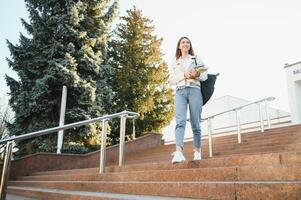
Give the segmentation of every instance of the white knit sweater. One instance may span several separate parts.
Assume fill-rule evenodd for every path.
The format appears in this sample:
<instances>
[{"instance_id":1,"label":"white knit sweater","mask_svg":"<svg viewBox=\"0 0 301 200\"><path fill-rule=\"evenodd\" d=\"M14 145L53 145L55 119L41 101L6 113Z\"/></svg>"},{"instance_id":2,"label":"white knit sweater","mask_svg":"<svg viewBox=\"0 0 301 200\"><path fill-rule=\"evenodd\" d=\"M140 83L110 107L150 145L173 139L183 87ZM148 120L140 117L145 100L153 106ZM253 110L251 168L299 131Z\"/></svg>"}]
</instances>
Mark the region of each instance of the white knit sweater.
<instances>
[{"instance_id":1,"label":"white knit sweater","mask_svg":"<svg viewBox=\"0 0 301 200\"><path fill-rule=\"evenodd\" d=\"M188 57L184 59L180 58L178 59L174 58L171 65L169 65L169 82L171 86L175 86L179 87L186 86L190 83L193 83L193 85L200 85L200 81L205 81L208 77L207 71L203 72L198 78L194 79L185 79L184 74L186 72L190 71L196 66L195 63L194 59L195 57L198 66L200 66L204 65L203 61L199 58L196 56L189 55Z\"/></svg>"}]
</instances>

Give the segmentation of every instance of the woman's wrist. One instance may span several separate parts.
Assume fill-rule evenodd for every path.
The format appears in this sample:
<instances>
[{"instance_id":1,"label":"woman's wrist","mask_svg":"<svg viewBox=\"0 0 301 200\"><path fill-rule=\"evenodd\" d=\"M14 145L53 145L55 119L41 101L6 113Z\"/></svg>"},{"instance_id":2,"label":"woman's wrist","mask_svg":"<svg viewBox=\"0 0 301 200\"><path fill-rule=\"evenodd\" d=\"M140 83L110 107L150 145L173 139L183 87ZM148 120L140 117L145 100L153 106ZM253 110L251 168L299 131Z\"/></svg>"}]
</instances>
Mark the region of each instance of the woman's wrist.
<instances>
[{"instance_id":1,"label":"woman's wrist","mask_svg":"<svg viewBox=\"0 0 301 200\"><path fill-rule=\"evenodd\" d=\"M184 73L184 78L186 79L190 79L189 78L187 74L187 72Z\"/></svg>"}]
</instances>

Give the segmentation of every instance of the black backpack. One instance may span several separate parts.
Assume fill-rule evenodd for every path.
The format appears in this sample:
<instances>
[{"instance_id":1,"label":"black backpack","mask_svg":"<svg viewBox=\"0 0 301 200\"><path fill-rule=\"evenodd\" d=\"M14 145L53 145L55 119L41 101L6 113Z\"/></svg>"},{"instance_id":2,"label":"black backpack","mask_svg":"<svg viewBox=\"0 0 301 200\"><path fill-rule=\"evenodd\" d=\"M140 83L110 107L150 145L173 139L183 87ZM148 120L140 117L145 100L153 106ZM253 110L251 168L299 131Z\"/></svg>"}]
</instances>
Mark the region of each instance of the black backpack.
<instances>
[{"instance_id":1,"label":"black backpack","mask_svg":"<svg viewBox=\"0 0 301 200\"><path fill-rule=\"evenodd\" d=\"M201 91L203 99L203 105L205 105L209 100L213 94L215 87L214 88L216 80L218 75L219 75L219 73L217 74L208 74L208 77L205 81L201 81Z\"/></svg>"},{"instance_id":2,"label":"black backpack","mask_svg":"<svg viewBox=\"0 0 301 200\"><path fill-rule=\"evenodd\" d=\"M201 83L201 90L203 101L203 106L207 103L213 94L215 88L215 84L217 77L219 74L219 73L217 74L208 74L208 78L204 81L200 81ZM196 66L197 66L196 58L193 58L194 61Z\"/></svg>"}]
</instances>

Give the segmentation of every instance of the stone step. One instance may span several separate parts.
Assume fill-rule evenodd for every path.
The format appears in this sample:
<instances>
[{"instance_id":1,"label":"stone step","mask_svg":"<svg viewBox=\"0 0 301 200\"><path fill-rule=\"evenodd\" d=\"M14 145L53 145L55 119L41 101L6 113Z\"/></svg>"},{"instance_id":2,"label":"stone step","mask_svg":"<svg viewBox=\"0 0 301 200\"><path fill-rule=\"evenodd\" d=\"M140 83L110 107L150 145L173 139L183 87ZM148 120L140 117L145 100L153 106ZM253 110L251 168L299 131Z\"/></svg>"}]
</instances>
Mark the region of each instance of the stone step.
<instances>
[{"instance_id":1,"label":"stone step","mask_svg":"<svg viewBox=\"0 0 301 200\"><path fill-rule=\"evenodd\" d=\"M83 174L61 175L26 176L18 177L17 180L38 181L125 181L129 180L134 181L204 181L208 180L215 181L245 181L249 180L270 181L294 181L301 180L301 165L259 165L255 166L231 167L198 168L166 170L151 170L145 171L123 172L107 173L101 174L97 173Z\"/></svg>"},{"instance_id":2,"label":"stone step","mask_svg":"<svg viewBox=\"0 0 301 200\"><path fill-rule=\"evenodd\" d=\"M278 152L282 152L290 150L301 150L301 143L295 143L297 144L283 146L283 144L272 145L262 146L253 147L239 148L231 150L216 150L215 146L213 146L213 156L223 156L239 154L245 155L246 154L256 154L267 153ZM172 158L171 153L174 151L169 151L171 152L165 152L154 154L137 154L136 157L130 157L130 156L126 158L125 163L128 164L146 162L152 162L157 161L155 162L164 161L171 161ZM191 160L193 155L192 150L191 151L185 150L184 153L186 159ZM204 149L203 151L202 149L202 157L204 158L208 158L209 156L208 150Z\"/></svg>"},{"instance_id":3,"label":"stone step","mask_svg":"<svg viewBox=\"0 0 301 200\"><path fill-rule=\"evenodd\" d=\"M257 135L255 135L255 134L249 138L246 138L243 134L242 137L242 144L263 144L269 142L278 142L282 141L284 143L290 143L294 141L299 138L301 143L301 133L295 134L297 133L291 134L287 134L285 133L281 135L270 136L266 136L266 133L261 133ZM237 135L233 136L226 136L218 138L213 138L213 144L217 146L224 147L226 147L234 145L238 145ZM170 145L165 145L159 148L152 148L143 152L147 153L155 153L165 151L167 151L171 149L174 149L175 144L168 144ZM185 148L193 148L193 142L191 141L189 142L185 142ZM208 140L202 140L202 144L204 148L208 148Z\"/></svg>"},{"instance_id":4,"label":"stone step","mask_svg":"<svg viewBox=\"0 0 301 200\"><path fill-rule=\"evenodd\" d=\"M265 142L267 143L249 144L244 144L246 143L238 144L234 144L230 146L224 147L217 146L217 145L213 143L213 153L218 153L219 155L223 153L224 152L234 152L241 151L248 152L246 151L255 152L274 150L274 151L287 149L291 143L280 142L274 143L276 142ZM172 148L156 152L148 153L150 152L144 152L138 153L134 156L130 156L126 157L126 161L134 160L138 160L141 158L146 159L149 157L154 158L158 156L164 155L168 155L169 156L174 150L175 152L175 147ZM191 148L185 146L184 149L184 154L187 155L192 154L193 150L192 146ZM208 154L208 147L204 146L202 148L202 153L205 158ZM295 143L296 145L300 145L301 147L301 142L299 143Z\"/></svg>"},{"instance_id":5,"label":"stone step","mask_svg":"<svg viewBox=\"0 0 301 200\"><path fill-rule=\"evenodd\" d=\"M121 167L117 166L107 166L105 169L106 172L115 172L138 171L154 170L175 169L203 168L214 167L220 167L239 166L262 165L294 165L301 164L301 150L296 152L290 152L272 153L249 155L235 155L220 157L215 157L208 159L203 159L200 161L187 161L183 163L173 164L169 161L153 163L144 163L125 165ZM53 171L37 172L30 174L33 175L48 175L71 174L79 174L94 173L98 173L99 169L97 168L88 168L86 169L62 170Z\"/></svg>"},{"instance_id":6,"label":"stone step","mask_svg":"<svg viewBox=\"0 0 301 200\"><path fill-rule=\"evenodd\" d=\"M282 132L281 129L279 131L278 129L274 130L267 130L266 132L262 133L258 131L259 132L243 133L242 136L242 140L244 141L259 140L263 140L276 138L281 139L292 137L296 137L299 136L301 140L301 133L300 128L297 129L298 131L287 128L287 131ZM220 144L229 144L229 142L237 142L237 135L227 135L229 136L217 137L213 137L213 143ZM168 144L170 145L165 145L161 147L160 146L160 150L157 148L152 148L145 151L150 152L164 150L165 148L169 148L172 147L173 149L174 144ZM189 142L185 142L185 146L192 146L193 142L191 141L187 141ZM203 141L202 141L204 145L208 145L208 141L207 139L203 139Z\"/></svg>"},{"instance_id":7,"label":"stone step","mask_svg":"<svg viewBox=\"0 0 301 200\"><path fill-rule=\"evenodd\" d=\"M6 199L9 200L38 200L36 198L32 198L24 196L20 196L12 194L6 194Z\"/></svg>"},{"instance_id":8,"label":"stone step","mask_svg":"<svg viewBox=\"0 0 301 200\"><path fill-rule=\"evenodd\" d=\"M301 133L295 134L297 133L291 134L279 134L271 136L272 135L266 135L266 133L261 133L257 134L254 134L254 135L247 138L246 136L242 135L242 142L245 143L251 143L266 142L270 140L273 141L277 141L285 139L287 140L292 139L296 139L300 138L301 140ZM226 145L226 146L230 144L237 144L238 142L237 135L233 135L230 137L231 136L226 136L217 138L213 138L213 143L217 144L221 146ZM193 141L188 141L190 142L185 142L185 146L193 146ZM206 146L208 145L208 140L206 139L201 141L204 146ZM166 147L166 148L174 146L174 144L169 144L164 146ZM153 151L159 150L155 148L151 148L151 149L145 151Z\"/></svg>"},{"instance_id":9,"label":"stone step","mask_svg":"<svg viewBox=\"0 0 301 200\"><path fill-rule=\"evenodd\" d=\"M119 193L141 195L149 195L175 197L195 198L216 199L271 199L275 200L279 199L301 199L301 181L189 181L177 182L135 181L64 181L11 181L8 186L28 187L67 190L93 192L102 192Z\"/></svg>"},{"instance_id":10,"label":"stone step","mask_svg":"<svg viewBox=\"0 0 301 200\"><path fill-rule=\"evenodd\" d=\"M96 192L74 191L67 190L51 189L47 189L27 187L17 187L11 186L7 188L9 193L7 197L8 200L35 200L31 198L36 198L46 200L64 199L73 200L184 200L187 198L179 198L165 197L145 195L138 195L120 194L114 193ZM10 194L16 194L24 196L15 198L17 197ZM23 197L31 197L30 199ZM14 196L14 199L10 199ZM190 197L189 200L193 200Z\"/></svg>"},{"instance_id":11,"label":"stone step","mask_svg":"<svg viewBox=\"0 0 301 200\"><path fill-rule=\"evenodd\" d=\"M297 143L293 144L289 144L285 146L281 144L271 145L264 146L256 147L249 147L232 150L219 151L215 151L213 146L213 155L217 156L220 155L225 155L242 154L257 153L261 153L273 151L276 152L276 151L280 152L288 150L301 150L301 143Z\"/></svg>"}]
</instances>

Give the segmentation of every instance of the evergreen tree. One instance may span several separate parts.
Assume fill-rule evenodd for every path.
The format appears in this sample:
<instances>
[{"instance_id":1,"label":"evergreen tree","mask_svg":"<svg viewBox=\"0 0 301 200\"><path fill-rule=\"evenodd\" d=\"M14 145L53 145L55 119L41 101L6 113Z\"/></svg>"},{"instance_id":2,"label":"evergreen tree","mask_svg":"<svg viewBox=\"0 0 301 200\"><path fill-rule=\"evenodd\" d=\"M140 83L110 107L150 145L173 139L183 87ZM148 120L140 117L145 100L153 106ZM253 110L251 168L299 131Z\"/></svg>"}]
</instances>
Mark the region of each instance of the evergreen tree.
<instances>
[{"instance_id":1,"label":"evergreen tree","mask_svg":"<svg viewBox=\"0 0 301 200\"><path fill-rule=\"evenodd\" d=\"M62 86L66 85L68 89L65 123L70 123L88 119L105 114L112 96L112 90L107 83L109 69L104 60L106 56L107 40L111 24L116 14L118 3L114 0L70 0L26 0L26 5L29 12L30 22L21 19L22 23L30 36L20 35L19 44L14 45L7 41L12 58L7 60L10 67L17 72L18 79L6 76L7 83L10 88L10 98L9 102L15 114L14 122L9 125L10 135L17 135L52 127L58 126ZM66 132L64 139L65 143L73 142L87 146L99 139L99 124L93 124L89 126L77 128ZM19 155L41 151L55 151L56 145L56 134L19 142Z\"/></svg>"},{"instance_id":2,"label":"evergreen tree","mask_svg":"<svg viewBox=\"0 0 301 200\"><path fill-rule=\"evenodd\" d=\"M173 115L173 108L172 104L173 98L172 91L167 85L168 72L167 65L163 60L160 48L162 39L158 39L154 32L154 27L151 20L141 14L143 13L134 7L133 9L127 11L127 16L121 17L121 23L117 25L114 37L109 43L109 51L110 63L114 69L114 76L112 84L115 95L114 100L114 108L116 112L127 110L140 113L140 117L136 122L136 128L138 136L145 132L153 131L160 132L163 127L169 124ZM119 122L112 126L112 136L113 142L117 142L119 137ZM127 126L127 135L131 134L131 126Z\"/></svg>"}]
</instances>

